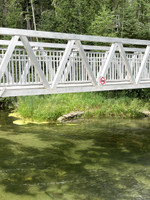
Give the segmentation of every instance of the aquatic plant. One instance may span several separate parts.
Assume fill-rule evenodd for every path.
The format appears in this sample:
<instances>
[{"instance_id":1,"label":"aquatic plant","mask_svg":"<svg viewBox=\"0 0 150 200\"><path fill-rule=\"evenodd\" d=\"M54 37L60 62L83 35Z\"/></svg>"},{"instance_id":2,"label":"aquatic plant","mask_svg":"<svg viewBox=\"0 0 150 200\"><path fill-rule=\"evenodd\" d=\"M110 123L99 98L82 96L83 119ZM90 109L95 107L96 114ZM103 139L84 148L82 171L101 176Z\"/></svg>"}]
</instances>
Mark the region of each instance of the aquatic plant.
<instances>
[{"instance_id":1,"label":"aquatic plant","mask_svg":"<svg viewBox=\"0 0 150 200\"><path fill-rule=\"evenodd\" d=\"M148 110L150 107L150 103L140 99L128 97L126 95L118 97L118 95L111 98L108 94L104 93L96 92L89 93L84 93L64 94L60 94L41 96L18 97L18 107L16 110L22 117L40 121L46 120L47 121L55 121L62 115L75 111L84 111L85 113L83 117L86 118L97 117L95 118L104 117L110 117L133 118L137 118L143 116L142 110L144 109Z\"/></svg>"}]
</instances>

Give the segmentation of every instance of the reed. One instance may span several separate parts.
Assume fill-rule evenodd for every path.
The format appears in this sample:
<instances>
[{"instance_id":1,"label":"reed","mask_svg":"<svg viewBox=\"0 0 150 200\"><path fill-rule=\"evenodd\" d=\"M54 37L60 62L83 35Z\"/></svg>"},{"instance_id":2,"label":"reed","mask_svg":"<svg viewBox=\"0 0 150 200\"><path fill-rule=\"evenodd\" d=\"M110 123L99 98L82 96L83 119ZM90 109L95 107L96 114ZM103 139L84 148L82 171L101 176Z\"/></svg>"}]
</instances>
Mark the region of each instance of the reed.
<instances>
[{"instance_id":1,"label":"reed","mask_svg":"<svg viewBox=\"0 0 150 200\"><path fill-rule=\"evenodd\" d=\"M18 97L18 106L16 110L23 118L27 118L38 121L55 121L61 116L68 113L75 111L84 111L85 113L83 117L86 118L114 117L117 118L138 118L143 116L142 110L150 110L150 105L149 101L146 101L136 98L129 97L125 95L116 95L116 96L103 92L102 93L98 92L93 92L89 93L84 93L64 94L48 95L42 96L38 96Z\"/></svg>"}]
</instances>

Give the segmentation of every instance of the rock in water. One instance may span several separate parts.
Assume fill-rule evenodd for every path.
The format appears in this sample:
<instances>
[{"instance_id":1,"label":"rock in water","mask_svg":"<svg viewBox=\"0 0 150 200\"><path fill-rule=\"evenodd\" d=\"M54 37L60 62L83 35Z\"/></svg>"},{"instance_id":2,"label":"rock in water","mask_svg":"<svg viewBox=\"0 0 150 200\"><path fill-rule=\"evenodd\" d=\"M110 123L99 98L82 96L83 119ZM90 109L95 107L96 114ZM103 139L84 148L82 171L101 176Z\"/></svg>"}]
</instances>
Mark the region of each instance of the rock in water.
<instances>
[{"instance_id":1,"label":"rock in water","mask_svg":"<svg viewBox=\"0 0 150 200\"><path fill-rule=\"evenodd\" d=\"M69 113L58 118L57 121L62 122L71 120L75 118L81 117L84 113L85 112L77 111L75 112Z\"/></svg>"}]
</instances>

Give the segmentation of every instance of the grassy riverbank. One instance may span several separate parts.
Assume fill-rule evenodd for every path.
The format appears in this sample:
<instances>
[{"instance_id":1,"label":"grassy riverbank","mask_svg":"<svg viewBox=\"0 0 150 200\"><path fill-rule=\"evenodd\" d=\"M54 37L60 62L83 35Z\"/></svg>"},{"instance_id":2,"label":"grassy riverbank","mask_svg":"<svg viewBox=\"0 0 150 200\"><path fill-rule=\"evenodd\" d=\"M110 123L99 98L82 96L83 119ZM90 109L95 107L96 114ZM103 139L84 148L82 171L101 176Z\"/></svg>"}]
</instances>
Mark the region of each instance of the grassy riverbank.
<instances>
[{"instance_id":1,"label":"grassy riverbank","mask_svg":"<svg viewBox=\"0 0 150 200\"><path fill-rule=\"evenodd\" d=\"M142 99L135 97L131 97L134 96L129 94L128 96L126 92L100 92L102 93L94 92L90 93L65 94L63 94L40 96L18 97L18 107L16 110L23 118L27 118L32 120L41 121L54 121L61 116L68 113L75 111L84 111L85 113L83 117L86 118L97 118L105 117L128 118L138 118L144 116L142 112L146 110L149 111L150 109L150 105L149 98ZM138 95L133 95L136 96Z\"/></svg>"}]
</instances>

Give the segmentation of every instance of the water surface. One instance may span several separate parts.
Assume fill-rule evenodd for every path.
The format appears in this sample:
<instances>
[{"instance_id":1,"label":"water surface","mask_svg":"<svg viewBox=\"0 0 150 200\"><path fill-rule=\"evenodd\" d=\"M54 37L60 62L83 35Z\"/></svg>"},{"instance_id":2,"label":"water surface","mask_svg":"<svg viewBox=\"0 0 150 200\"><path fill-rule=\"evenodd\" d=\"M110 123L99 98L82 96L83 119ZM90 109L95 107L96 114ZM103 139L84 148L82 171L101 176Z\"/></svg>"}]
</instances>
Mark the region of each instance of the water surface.
<instances>
[{"instance_id":1,"label":"water surface","mask_svg":"<svg viewBox=\"0 0 150 200\"><path fill-rule=\"evenodd\" d=\"M0 200L90 200L150 200L150 119L134 120L127 120L105 119L95 120L77 121L62 125L56 124L39 125L31 124L22 126L14 125L13 118L8 118L7 113L1 111L0 114Z\"/></svg>"}]
</instances>

